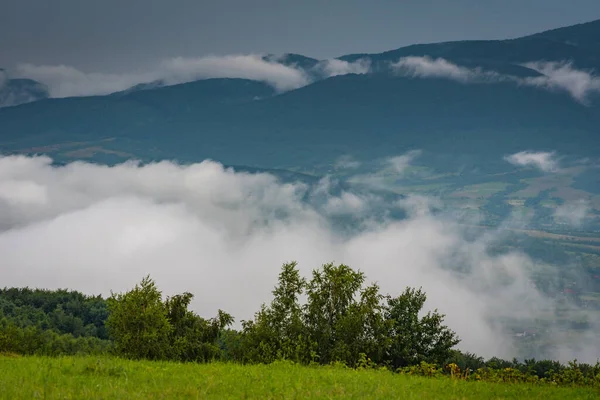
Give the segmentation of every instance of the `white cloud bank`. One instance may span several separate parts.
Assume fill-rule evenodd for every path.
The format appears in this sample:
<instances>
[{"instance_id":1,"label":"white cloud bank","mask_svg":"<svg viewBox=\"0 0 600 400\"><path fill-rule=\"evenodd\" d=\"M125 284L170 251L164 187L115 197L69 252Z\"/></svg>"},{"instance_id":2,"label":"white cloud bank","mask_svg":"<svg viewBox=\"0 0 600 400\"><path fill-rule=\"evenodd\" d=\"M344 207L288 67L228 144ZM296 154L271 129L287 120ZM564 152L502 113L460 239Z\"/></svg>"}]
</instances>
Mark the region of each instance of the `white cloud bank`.
<instances>
[{"instance_id":1,"label":"white cloud bank","mask_svg":"<svg viewBox=\"0 0 600 400\"><path fill-rule=\"evenodd\" d=\"M371 70L371 63L369 59L360 59L351 63L337 59L320 60L314 67L306 70L295 64L284 64L285 57L265 57L259 54L242 55L209 56L193 58L185 58L181 57L165 60L155 67L143 72L115 74L95 72L84 72L70 66L62 65L43 65L21 64L11 73L16 77L35 79L49 87L51 97L60 97L102 95L124 90L139 84L159 81L166 85L170 85L211 78L241 78L265 82L279 91L287 91L302 87L312 82L315 74L322 78L348 74L368 74ZM537 61L524 64L524 66L539 72L543 76L522 78L476 68L469 68L455 64L443 58L410 56L401 58L390 66L396 73L407 76L422 78L441 78L454 80L463 83L490 83L511 81L523 85L532 86L548 90L560 90L568 92L577 101L586 103L591 94L600 92L600 78L587 71L577 70L568 62L545 62ZM0 88L4 73L0 73Z\"/></svg>"},{"instance_id":2,"label":"white cloud bank","mask_svg":"<svg viewBox=\"0 0 600 400\"><path fill-rule=\"evenodd\" d=\"M382 161L382 168L375 172L360 174L351 178L352 183L357 183L373 189L390 189L390 181L391 181L405 177L406 173L414 159L421 155L421 150L413 150L404 154L387 158Z\"/></svg>"},{"instance_id":3,"label":"white cloud bank","mask_svg":"<svg viewBox=\"0 0 600 400\"><path fill-rule=\"evenodd\" d=\"M473 69L459 66L442 58L433 59L433 58L426 56L422 57L412 56L402 58L397 62L391 65L398 73L414 77L429 78L445 78L455 80L464 83L469 83L482 80L486 81L499 79L500 75L496 73L481 70L477 68Z\"/></svg>"},{"instance_id":4,"label":"white cloud bank","mask_svg":"<svg viewBox=\"0 0 600 400\"><path fill-rule=\"evenodd\" d=\"M188 82L201 79L216 78L242 78L266 82L281 91L293 89L305 85L309 82L307 75L301 70L278 63L264 60L261 55L231 55L229 56L210 56L198 58L175 58L164 61L155 69L147 72L123 74L87 73L68 66L39 66L28 64L19 65L16 72L19 76L33 79L43 83L49 87L52 97L60 97L98 95L107 94L127 89L137 84L153 82L159 80L168 85Z\"/></svg>"},{"instance_id":5,"label":"white cloud bank","mask_svg":"<svg viewBox=\"0 0 600 400\"><path fill-rule=\"evenodd\" d=\"M531 62L524 65L543 74L544 76L532 78L528 78L524 81L530 85L538 86L553 90L564 90L571 94L572 97L581 102L586 102L591 94L595 92L600 93L600 77L594 76L589 72L573 68L572 64L567 62Z\"/></svg>"},{"instance_id":6,"label":"white cloud bank","mask_svg":"<svg viewBox=\"0 0 600 400\"><path fill-rule=\"evenodd\" d=\"M334 164L334 168L338 170L351 169L355 169L360 167L361 166L361 162L353 158L353 157L349 155L345 155L340 157L339 157Z\"/></svg>"},{"instance_id":7,"label":"white cloud bank","mask_svg":"<svg viewBox=\"0 0 600 400\"><path fill-rule=\"evenodd\" d=\"M17 66L15 75L36 80L48 86L52 97L61 97L103 95L127 89L138 84L159 81L166 85L170 85L212 78L241 78L265 82L279 91L286 91L298 88L311 83L310 72L294 65L285 65L276 58L266 59L260 54L243 55L209 56L194 58L179 57L163 61L155 68L146 72L117 74L83 72L72 67L63 65L58 66L23 64ZM325 60L318 63L315 70L327 77L352 73L368 73L369 63L361 60L351 63L339 60Z\"/></svg>"},{"instance_id":8,"label":"white cloud bank","mask_svg":"<svg viewBox=\"0 0 600 400\"><path fill-rule=\"evenodd\" d=\"M554 216L557 222L562 222L574 227L578 227L582 225L589 213L591 208L588 202L584 199L581 199L577 201L571 201L561 205L555 209Z\"/></svg>"},{"instance_id":9,"label":"white cloud bank","mask_svg":"<svg viewBox=\"0 0 600 400\"><path fill-rule=\"evenodd\" d=\"M554 152L542 152L522 151L505 157L505 160L514 165L519 166L527 166L536 168L544 172L556 172L559 168L559 163Z\"/></svg>"},{"instance_id":10,"label":"white cloud bank","mask_svg":"<svg viewBox=\"0 0 600 400\"><path fill-rule=\"evenodd\" d=\"M350 63L346 61L337 59L330 59L319 62L316 66L315 69L323 72L325 76L329 77L350 74L366 74L370 72L371 68L370 60L366 59L360 59L354 62Z\"/></svg>"},{"instance_id":11,"label":"white cloud bank","mask_svg":"<svg viewBox=\"0 0 600 400\"><path fill-rule=\"evenodd\" d=\"M460 227L452 222L432 216L417 198L408 199L406 206L413 216L403 221L375 222L349 236L337 232L318 208L301 201L307 189L303 184L282 184L270 175L236 173L212 162L181 166L167 162L142 166L130 163L112 167L75 163L62 167L51 166L49 158L0 157L0 280L2 285L76 289L91 294L128 290L149 272L167 295L187 291L196 294L192 307L204 316L214 315L218 307L232 313L238 320L250 318L263 301L268 301L281 264L296 259L304 274L328 261L342 262L365 272L370 280L378 281L384 293L398 294L407 286L422 286L428 295L427 308L437 308L447 315L446 323L462 337L461 348L486 356L513 357L512 338L502 330L501 319L514 317L533 318L550 302L529 286L528 273L536 264L521 254L490 255L487 251L489 236L475 241L466 240ZM372 199L348 193L330 195L325 205L334 211L367 212ZM597 348L589 347L577 358L589 360L600 355ZM459 264L465 272L458 274L451 269Z\"/></svg>"},{"instance_id":12,"label":"white cloud bank","mask_svg":"<svg viewBox=\"0 0 600 400\"><path fill-rule=\"evenodd\" d=\"M537 61L524 64L524 66L543 74L543 76L522 78L490 71L486 71L479 68L469 68L455 64L443 58L419 57L401 57L398 62L392 64L392 68L399 74L407 76L425 78L442 78L454 80L463 83L494 83L511 81L523 85L532 86L550 90L562 90L567 92L577 101L586 103L591 93L600 93L600 78L587 71L575 69L570 62L547 62Z\"/></svg>"}]
</instances>

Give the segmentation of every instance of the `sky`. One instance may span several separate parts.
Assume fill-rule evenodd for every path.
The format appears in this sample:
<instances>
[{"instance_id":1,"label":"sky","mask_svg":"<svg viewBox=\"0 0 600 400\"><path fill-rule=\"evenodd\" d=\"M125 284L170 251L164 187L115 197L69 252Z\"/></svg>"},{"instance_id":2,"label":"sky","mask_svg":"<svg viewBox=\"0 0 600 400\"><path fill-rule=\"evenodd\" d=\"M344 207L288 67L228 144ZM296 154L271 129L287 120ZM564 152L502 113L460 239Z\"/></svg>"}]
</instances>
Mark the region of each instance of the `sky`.
<instances>
[{"instance_id":1,"label":"sky","mask_svg":"<svg viewBox=\"0 0 600 400\"><path fill-rule=\"evenodd\" d=\"M0 0L0 67L11 68L20 63L39 65L67 65L86 72L119 73L146 69L147 65L175 57L198 57L210 55L265 53L299 53L321 59L335 57L348 53L379 52L410 44L465 39L495 39L510 38L600 18L600 2L596 0L452 0L359 1L355 0L303 1L263 0L223 0L213 1L191 0L113 0L93 1L71 0Z\"/></svg>"}]
</instances>

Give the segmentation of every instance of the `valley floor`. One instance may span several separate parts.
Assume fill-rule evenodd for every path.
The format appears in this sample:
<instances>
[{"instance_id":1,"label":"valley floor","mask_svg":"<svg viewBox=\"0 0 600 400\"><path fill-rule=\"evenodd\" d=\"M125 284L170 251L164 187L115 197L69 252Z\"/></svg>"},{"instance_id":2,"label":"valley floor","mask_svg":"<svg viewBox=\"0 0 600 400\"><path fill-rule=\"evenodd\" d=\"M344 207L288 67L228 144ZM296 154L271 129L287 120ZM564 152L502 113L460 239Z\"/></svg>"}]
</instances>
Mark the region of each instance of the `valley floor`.
<instances>
[{"instance_id":1,"label":"valley floor","mask_svg":"<svg viewBox=\"0 0 600 400\"><path fill-rule=\"evenodd\" d=\"M207 364L184 364L164 362L133 361L104 357L66 357L60 358L0 356L0 399L174 399L183 398L206 399L240 399L244 398L267 399L343 398L348 399L495 399L499 398L520 399L526 398L541 399L596 399L600 394L595 388L563 388L522 384L500 384L458 381L447 378L427 378L396 374L385 371L344 369L335 367L306 367L284 363L248 366L221 363Z\"/></svg>"}]
</instances>

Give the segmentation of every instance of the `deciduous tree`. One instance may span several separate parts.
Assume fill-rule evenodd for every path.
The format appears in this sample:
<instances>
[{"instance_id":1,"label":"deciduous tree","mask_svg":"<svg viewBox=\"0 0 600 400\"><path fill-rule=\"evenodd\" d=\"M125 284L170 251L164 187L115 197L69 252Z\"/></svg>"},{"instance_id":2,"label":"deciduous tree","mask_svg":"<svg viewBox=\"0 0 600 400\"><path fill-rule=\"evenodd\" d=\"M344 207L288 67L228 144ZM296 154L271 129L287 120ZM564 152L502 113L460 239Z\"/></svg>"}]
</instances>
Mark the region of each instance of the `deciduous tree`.
<instances>
[{"instance_id":1,"label":"deciduous tree","mask_svg":"<svg viewBox=\"0 0 600 400\"><path fill-rule=\"evenodd\" d=\"M148 276L131 290L123 294L112 294L108 301L109 314L106 323L110 334L114 341L117 352L122 355L133 358L156 359L164 359L169 357L172 352L170 340L173 328L168 319L168 310L162 300L162 295L152 279Z\"/></svg>"}]
</instances>

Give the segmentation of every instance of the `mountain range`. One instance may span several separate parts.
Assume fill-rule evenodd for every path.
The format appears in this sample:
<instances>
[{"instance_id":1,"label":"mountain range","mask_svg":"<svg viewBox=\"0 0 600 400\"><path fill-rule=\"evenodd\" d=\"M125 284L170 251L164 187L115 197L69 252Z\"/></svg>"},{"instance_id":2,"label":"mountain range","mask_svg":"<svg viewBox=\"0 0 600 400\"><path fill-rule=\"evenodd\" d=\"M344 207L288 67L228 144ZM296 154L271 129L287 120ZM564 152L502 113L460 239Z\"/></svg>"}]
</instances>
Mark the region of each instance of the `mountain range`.
<instances>
[{"instance_id":1,"label":"mountain range","mask_svg":"<svg viewBox=\"0 0 600 400\"><path fill-rule=\"evenodd\" d=\"M575 165L583 159L596 160L600 151L600 20L508 40L476 40L414 45L376 54L349 54L333 60L319 60L297 54L267 55L262 60L299 70L308 78L305 86L282 90L265 81L236 78L211 78L172 85L160 80L144 83L109 95L60 98L50 98L44 86L31 80L6 80L0 86L0 99L13 98L0 109L0 152L5 153L48 153L58 164L78 159L111 164L134 158L144 162L161 159L195 162L208 158L243 168L256 168L318 177L327 174L348 174L339 168L339 157L352 157L361 171L381 167L381 160L418 150L421 154L412 162L458 187L483 181L494 174L518 172L520 179L539 177L540 172L507 163L505 157L521 151L558 152L563 161ZM587 193L600 192L594 173L579 170Z\"/></svg>"},{"instance_id":2,"label":"mountain range","mask_svg":"<svg viewBox=\"0 0 600 400\"><path fill-rule=\"evenodd\" d=\"M437 154L505 154L525 149L556 150L579 156L594 156L600 149L598 137L600 88L592 91L586 102L574 98L568 91L536 84L523 84L523 80L544 78L544 72L530 67L526 63L553 62L567 63L573 71L600 71L600 20L510 40L452 42L414 45L378 54L355 54L338 57L339 61L369 63L369 73L349 74L325 77L314 72L319 60L295 54L267 58L311 73L312 84L281 93L266 83L244 79L209 79L169 86L156 82L149 82L112 95L50 99L42 86L26 80L10 80L0 93L5 98L13 93L12 105L33 99L37 102L0 109L0 150L5 152L51 147L55 156L70 158L69 154L93 154L122 158L134 156L142 159L169 158L192 161L209 157L229 163L266 167L299 168L315 167L324 168L338 157L347 154L366 160L398 154L414 148ZM100 145L87 146L107 151L84 151L78 143L107 140ZM398 65L403 59L426 64ZM14 95L19 85L23 87L22 95Z\"/></svg>"}]
</instances>

